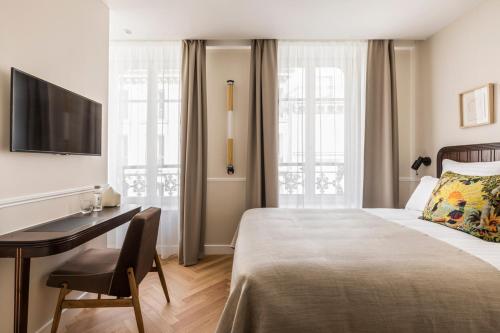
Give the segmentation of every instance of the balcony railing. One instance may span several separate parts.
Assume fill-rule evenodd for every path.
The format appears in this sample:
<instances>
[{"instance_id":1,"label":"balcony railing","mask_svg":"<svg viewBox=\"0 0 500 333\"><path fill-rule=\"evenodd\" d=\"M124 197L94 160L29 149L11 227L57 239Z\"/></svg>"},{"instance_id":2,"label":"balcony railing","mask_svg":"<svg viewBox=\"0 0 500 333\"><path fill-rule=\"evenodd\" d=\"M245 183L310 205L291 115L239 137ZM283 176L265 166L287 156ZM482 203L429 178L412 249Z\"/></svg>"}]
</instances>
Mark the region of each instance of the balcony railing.
<instances>
[{"instance_id":1,"label":"balcony railing","mask_svg":"<svg viewBox=\"0 0 500 333\"><path fill-rule=\"evenodd\" d=\"M335 162L323 162L314 164L314 175L306 176L305 163L280 163L279 168L279 179L280 193L283 195L304 195L306 184L306 179L312 179L314 176L314 194L319 195L343 195L344 187L344 164ZM160 165L156 171L156 175L148 176L146 166L127 166L123 168L123 192L130 198L136 198L145 197L149 195L155 195L159 197L178 197L179 193L179 165ZM148 188L148 181L153 181L155 186L152 188Z\"/></svg>"},{"instance_id":2,"label":"balcony railing","mask_svg":"<svg viewBox=\"0 0 500 333\"><path fill-rule=\"evenodd\" d=\"M315 163L310 172L311 175L307 174L305 163L280 163L279 168L279 177L280 191L281 195L304 195L305 193L306 181L314 179L314 194L319 195L343 195L344 185L344 163L330 162L322 162L320 163Z\"/></svg>"},{"instance_id":3,"label":"balcony railing","mask_svg":"<svg viewBox=\"0 0 500 333\"><path fill-rule=\"evenodd\" d=\"M123 192L130 198L136 198L145 197L149 195L155 195L158 197L178 197L179 193L179 165L160 165L156 170L156 176L153 171L152 176L148 176L147 171L148 169L144 166L127 166L123 168ZM155 182L154 186L150 189L148 182Z\"/></svg>"}]
</instances>

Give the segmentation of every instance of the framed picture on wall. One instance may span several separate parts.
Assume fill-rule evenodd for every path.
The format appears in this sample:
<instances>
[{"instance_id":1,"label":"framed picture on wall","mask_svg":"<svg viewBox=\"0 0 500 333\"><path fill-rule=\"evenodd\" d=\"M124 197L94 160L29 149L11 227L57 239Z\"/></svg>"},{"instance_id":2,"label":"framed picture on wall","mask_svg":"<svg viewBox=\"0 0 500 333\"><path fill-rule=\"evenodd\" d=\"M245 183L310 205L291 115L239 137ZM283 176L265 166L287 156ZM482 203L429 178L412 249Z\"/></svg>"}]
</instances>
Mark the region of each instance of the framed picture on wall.
<instances>
[{"instance_id":1,"label":"framed picture on wall","mask_svg":"<svg viewBox=\"0 0 500 333\"><path fill-rule=\"evenodd\" d=\"M493 97L494 93L494 85L490 83L478 88L464 92L459 95L460 115L460 127L464 128L485 125L493 123L494 111L494 101Z\"/></svg>"}]
</instances>

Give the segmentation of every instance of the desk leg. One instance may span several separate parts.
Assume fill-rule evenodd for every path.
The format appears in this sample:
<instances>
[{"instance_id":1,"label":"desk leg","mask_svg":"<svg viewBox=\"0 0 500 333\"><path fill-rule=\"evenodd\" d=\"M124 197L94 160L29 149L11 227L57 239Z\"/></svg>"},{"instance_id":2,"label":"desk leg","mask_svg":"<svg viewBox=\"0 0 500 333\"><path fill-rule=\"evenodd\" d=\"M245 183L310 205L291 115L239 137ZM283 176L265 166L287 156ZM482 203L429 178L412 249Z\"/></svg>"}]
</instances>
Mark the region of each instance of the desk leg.
<instances>
[{"instance_id":1,"label":"desk leg","mask_svg":"<svg viewBox=\"0 0 500 333\"><path fill-rule=\"evenodd\" d=\"M30 258L23 258L22 248L16 249L15 266L15 284L14 307L14 333L27 333L28 315L29 287L30 273Z\"/></svg>"}]
</instances>

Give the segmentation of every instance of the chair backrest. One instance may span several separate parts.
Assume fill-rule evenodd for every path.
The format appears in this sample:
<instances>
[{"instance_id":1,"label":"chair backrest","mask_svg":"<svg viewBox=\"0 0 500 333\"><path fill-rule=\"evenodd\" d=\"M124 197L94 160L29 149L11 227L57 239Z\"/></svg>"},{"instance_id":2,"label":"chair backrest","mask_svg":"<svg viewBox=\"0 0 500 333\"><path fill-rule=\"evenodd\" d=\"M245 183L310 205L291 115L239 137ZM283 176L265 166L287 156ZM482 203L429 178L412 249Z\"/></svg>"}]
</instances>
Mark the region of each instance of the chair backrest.
<instances>
[{"instance_id":1,"label":"chair backrest","mask_svg":"<svg viewBox=\"0 0 500 333\"><path fill-rule=\"evenodd\" d=\"M127 269L131 267L134 271L136 281L138 285L151 269L154 258L157 240L161 211L159 208L151 207L135 215L131 221L127 231L110 287L109 295L124 297L130 296L130 291L127 273Z\"/></svg>"}]
</instances>

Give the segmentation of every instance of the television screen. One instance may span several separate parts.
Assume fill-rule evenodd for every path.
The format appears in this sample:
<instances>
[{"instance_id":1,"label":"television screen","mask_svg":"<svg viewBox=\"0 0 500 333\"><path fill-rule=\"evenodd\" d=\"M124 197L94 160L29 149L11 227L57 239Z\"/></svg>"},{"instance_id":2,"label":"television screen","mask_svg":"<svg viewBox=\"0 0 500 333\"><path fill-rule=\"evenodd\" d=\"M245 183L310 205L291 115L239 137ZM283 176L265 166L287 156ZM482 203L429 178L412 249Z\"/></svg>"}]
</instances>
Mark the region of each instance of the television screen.
<instances>
[{"instance_id":1,"label":"television screen","mask_svg":"<svg viewBox=\"0 0 500 333\"><path fill-rule=\"evenodd\" d=\"M38 152L65 154L101 155L101 129L102 105L94 101L16 69L11 68L11 151Z\"/></svg>"}]
</instances>

